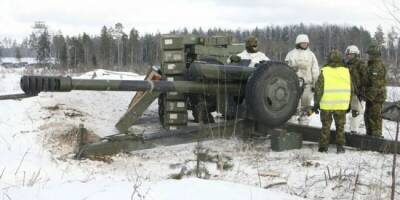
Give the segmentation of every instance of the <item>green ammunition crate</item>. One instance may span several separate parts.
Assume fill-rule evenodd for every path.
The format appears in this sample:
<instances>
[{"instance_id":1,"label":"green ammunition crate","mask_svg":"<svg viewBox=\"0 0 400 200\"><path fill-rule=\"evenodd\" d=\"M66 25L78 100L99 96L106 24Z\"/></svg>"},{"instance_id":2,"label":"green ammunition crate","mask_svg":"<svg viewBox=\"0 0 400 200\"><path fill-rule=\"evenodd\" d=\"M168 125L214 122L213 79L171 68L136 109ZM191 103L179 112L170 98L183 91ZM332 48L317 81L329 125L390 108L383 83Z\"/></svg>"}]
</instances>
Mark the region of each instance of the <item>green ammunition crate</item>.
<instances>
[{"instance_id":1,"label":"green ammunition crate","mask_svg":"<svg viewBox=\"0 0 400 200\"><path fill-rule=\"evenodd\" d=\"M166 99L169 100L185 100L185 98L184 94L173 91L174 92L166 92Z\"/></svg>"},{"instance_id":2,"label":"green ammunition crate","mask_svg":"<svg viewBox=\"0 0 400 200\"><path fill-rule=\"evenodd\" d=\"M161 39L161 41L162 49L164 50L183 49L184 47L184 39L183 37L175 36L166 36Z\"/></svg>"},{"instance_id":3,"label":"green ammunition crate","mask_svg":"<svg viewBox=\"0 0 400 200\"><path fill-rule=\"evenodd\" d=\"M183 124L187 124L188 120L188 116L187 112L165 112L164 117L164 123L167 124L171 125L172 124L182 125Z\"/></svg>"},{"instance_id":4,"label":"green ammunition crate","mask_svg":"<svg viewBox=\"0 0 400 200\"><path fill-rule=\"evenodd\" d=\"M165 110L168 112L187 112L187 110L186 101L184 100L182 101L165 101Z\"/></svg>"},{"instance_id":5,"label":"green ammunition crate","mask_svg":"<svg viewBox=\"0 0 400 200\"><path fill-rule=\"evenodd\" d=\"M280 130L275 132L271 133L271 149L274 151L281 151L293 149L298 149L302 147L302 135L299 133L291 132L287 132L283 130Z\"/></svg>"},{"instance_id":6,"label":"green ammunition crate","mask_svg":"<svg viewBox=\"0 0 400 200\"><path fill-rule=\"evenodd\" d=\"M185 63L181 62L177 63L164 63L161 65L161 69L162 73L167 75L184 74L186 72L186 68Z\"/></svg>"},{"instance_id":7,"label":"green ammunition crate","mask_svg":"<svg viewBox=\"0 0 400 200\"><path fill-rule=\"evenodd\" d=\"M165 63L169 63L184 62L185 58L184 60L184 52L183 50L181 51L163 51L163 62Z\"/></svg>"},{"instance_id":8,"label":"green ammunition crate","mask_svg":"<svg viewBox=\"0 0 400 200\"><path fill-rule=\"evenodd\" d=\"M197 45L194 48L195 53L199 55L210 56L225 56L227 57L231 55L237 54L243 51L245 48L243 44L235 44L233 45L229 45L225 48L217 47L209 47Z\"/></svg>"},{"instance_id":9,"label":"green ammunition crate","mask_svg":"<svg viewBox=\"0 0 400 200\"><path fill-rule=\"evenodd\" d=\"M211 37L205 38L204 45L209 46L217 46L228 45L232 43L232 39L234 39L230 36L215 36Z\"/></svg>"},{"instance_id":10,"label":"green ammunition crate","mask_svg":"<svg viewBox=\"0 0 400 200\"><path fill-rule=\"evenodd\" d=\"M197 36L191 35L186 35L188 36L184 36L184 45L191 45L200 44L200 39L202 38Z\"/></svg>"}]
</instances>

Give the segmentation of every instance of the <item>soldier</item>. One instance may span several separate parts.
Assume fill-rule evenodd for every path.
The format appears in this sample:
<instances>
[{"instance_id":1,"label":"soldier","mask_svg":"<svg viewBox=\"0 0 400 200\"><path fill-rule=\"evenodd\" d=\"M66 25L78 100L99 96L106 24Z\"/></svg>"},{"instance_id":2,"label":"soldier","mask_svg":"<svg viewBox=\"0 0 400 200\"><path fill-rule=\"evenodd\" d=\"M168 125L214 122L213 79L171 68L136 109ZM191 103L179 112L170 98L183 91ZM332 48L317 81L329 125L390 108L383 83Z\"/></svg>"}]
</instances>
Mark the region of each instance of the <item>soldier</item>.
<instances>
[{"instance_id":1,"label":"soldier","mask_svg":"<svg viewBox=\"0 0 400 200\"><path fill-rule=\"evenodd\" d=\"M351 102L351 107L352 113L350 119L350 127L351 133L355 134L359 132L360 123L363 118L364 110L365 106L365 102L358 98L361 96L360 92L362 76L363 64L360 58L360 52L357 46L353 45L349 45L345 51L345 55L344 64L349 68L352 82L353 86L353 92Z\"/></svg>"},{"instance_id":2,"label":"soldier","mask_svg":"<svg viewBox=\"0 0 400 200\"><path fill-rule=\"evenodd\" d=\"M238 63L242 60L249 60L251 61L249 65L249 67L255 67L256 64L261 62L264 61L269 61L270 59L263 53L258 50L258 41L256 37L250 36L246 41L246 46L245 44L246 49L242 52L236 55L234 55L229 58L228 57L227 63Z\"/></svg>"},{"instance_id":3,"label":"soldier","mask_svg":"<svg viewBox=\"0 0 400 200\"><path fill-rule=\"evenodd\" d=\"M382 116L381 112L382 108L382 105L386 98L386 67L383 62L381 58L381 52L380 47L374 43L369 46L367 50L368 56L368 63L366 69L367 70L363 70L364 75L362 76L366 77L365 83L362 88L362 96L366 102L366 107L364 115L364 119L366 128L366 133L371 136L382 137Z\"/></svg>"},{"instance_id":4,"label":"soldier","mask_svg":"<svg viewBox=\"0 0 400 200\"><path fill-rule=\"evenodd\" d=\"M299 77L304 79L305 83L304 89L299 105L300 108L309 107L311 106L311 101L313 97L313 89L318 77L319 73L319 69L318 62L315 55L309 48L309 41L308 36L304 34L301 34L297 36L295 44L296 44L296 48L290 51L286 56L285 61L288 65L294 69ZM291 121L298 121L299 124L305 125L309 125L309 116L305 115L302 115L299 117L296 116L292 117Z\"/></svg>"},{"instance_id":5,"label":"soldier","mask_svg":"<svg viewBox=\"0 0 400 200\"><path fill-rule=\"evenodd\" d=\"M320 118L322 125L318 152L326 152L328 148L330 136L330 129L333 118L334 119L336 128L336 134L337 153L345 153L343 146L345 143L344 127L346 120L346 113L349 107L351 96L351 81L349 69L342 64L342 54L337 50L333 50L328 57L328 63L322 69L315 86L314 105L314 111L321 109Z\"/></svg>"}]
</instances>

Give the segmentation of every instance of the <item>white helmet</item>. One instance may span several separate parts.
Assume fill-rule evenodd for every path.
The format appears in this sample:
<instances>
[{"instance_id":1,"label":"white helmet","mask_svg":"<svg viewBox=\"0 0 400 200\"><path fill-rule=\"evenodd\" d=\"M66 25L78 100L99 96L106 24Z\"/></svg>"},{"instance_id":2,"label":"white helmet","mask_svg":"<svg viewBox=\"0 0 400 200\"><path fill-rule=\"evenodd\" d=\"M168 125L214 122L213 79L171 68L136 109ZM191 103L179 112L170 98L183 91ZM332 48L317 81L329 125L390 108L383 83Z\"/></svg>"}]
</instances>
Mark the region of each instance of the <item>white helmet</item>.
<instances>
[{"instance_id":1,"label":"white helmet","mask_svg":"<svg viewBox=\"0 0 400 200\"><path fill-rule=\"evenodd\" d=\"M309 43L309 39L307 35L305 34L299 34L296 39L296 45L300 43Z\"/></svg>"},{"instance_id":2,"label":"white helmet","mask_svg":"<svg viewBox=\"0 0 400 200\"><path fill-rule=\"evenodd\" d=\"M360 53L360 51L357 46L353 45L351 45L347 47L345 51L345 54L354 54L359 55Z\"/></svg>"}]
</instances>

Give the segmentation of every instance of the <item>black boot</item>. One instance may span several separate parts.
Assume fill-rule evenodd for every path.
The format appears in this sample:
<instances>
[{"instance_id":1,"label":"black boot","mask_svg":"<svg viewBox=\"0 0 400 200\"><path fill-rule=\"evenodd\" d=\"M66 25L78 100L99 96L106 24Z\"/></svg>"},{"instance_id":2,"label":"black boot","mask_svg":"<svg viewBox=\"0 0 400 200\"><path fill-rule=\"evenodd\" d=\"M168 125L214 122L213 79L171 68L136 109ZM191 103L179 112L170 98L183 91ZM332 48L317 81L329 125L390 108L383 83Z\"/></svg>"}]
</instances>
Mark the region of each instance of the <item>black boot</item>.
<instances>
[{"instance_id":1,"label":"black boot","mask_svg":"<svg viewBox=\"0 0 400 200\"><path fill-rule=\"evenodd\" d=\"M337 145L337 152L338 154L343 153L345 153L345 149L344 149L343 145Z\"/></svg>"},{"instance_id":2,"label":"black boot","mask_svg":"<svg viewBox=\"0 0 400 200\"><path fill-rule=\"evenodd\" d=\"M318 152L327 152L328 150L328 148L326 147L319 147Z\"/></svg>"}]
</instances>

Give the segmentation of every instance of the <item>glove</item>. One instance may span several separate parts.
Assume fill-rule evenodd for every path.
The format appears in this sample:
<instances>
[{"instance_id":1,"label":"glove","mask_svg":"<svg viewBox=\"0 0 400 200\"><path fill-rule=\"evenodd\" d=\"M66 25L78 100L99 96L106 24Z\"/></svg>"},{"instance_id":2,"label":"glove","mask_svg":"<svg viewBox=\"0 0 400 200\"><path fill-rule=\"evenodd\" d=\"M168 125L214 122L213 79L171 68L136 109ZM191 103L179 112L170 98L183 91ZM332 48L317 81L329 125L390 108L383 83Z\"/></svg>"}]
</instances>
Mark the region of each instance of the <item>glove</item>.
<instances>
[{"instance_id":1,"label":"glove","mask_svg":"<svg viewBox=\"0 0 400 200\"><path fill-rule=\"evenodd\" d=\"M319 114L320 107L319 104L315 104L312 109L313 112L317 114Z\"/></svg>"},{"instance_id":2,"label":"glove","mask_svg":"<svg viewBox=\"0 0 400 200\"><path fill-rule=\"evenodd\" d=\"M359 94L358 96L357 94L358 100L362 101L365 101L365 97L364 99L363 96Z\"/></svg>"},{"instance_id":3,"label":"glove","mask_svg":"<svg viewBox=\"0 0 400 200\"><path fill-rule=\"evenodd\" d=\"M359 114L359 112L355 110L352 110L352 117L354 118L358 116Z\"/></svg>"},{"instance_id":4,"label":"glove","mask_svg":"<svg viewBox=\"0 0 400 200\"><path fill-rule=\"evenodd\" d=\"M240 57L236 55L232 55L230 58L231 62L234 63L238 63L242 60L241 59Z\"/></svg>"}]
</instances>

